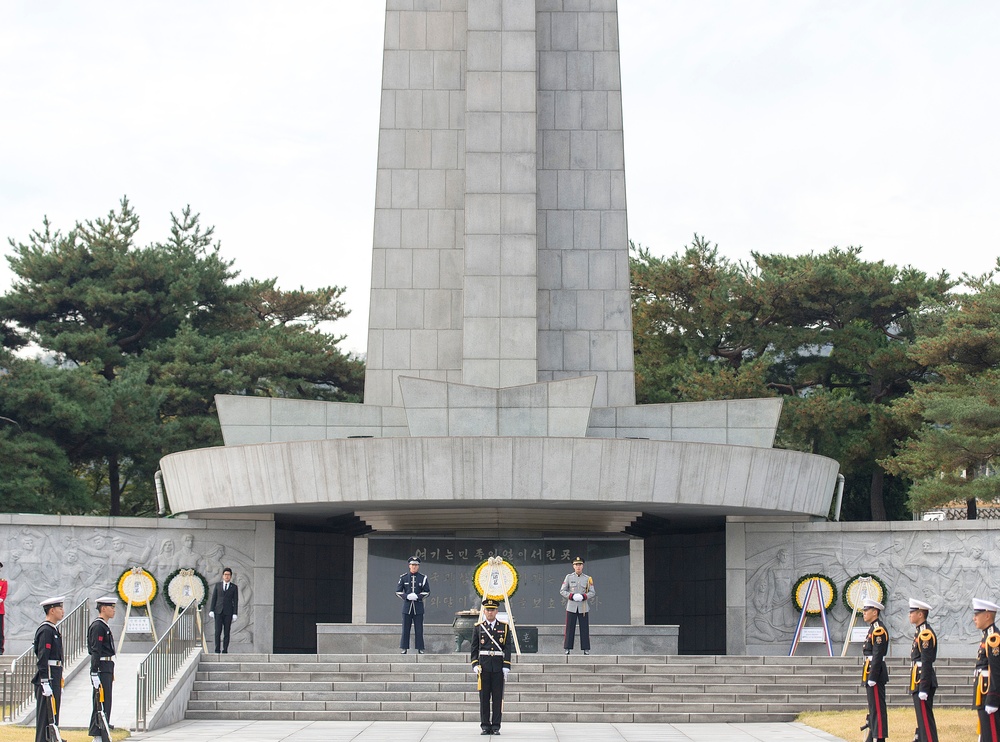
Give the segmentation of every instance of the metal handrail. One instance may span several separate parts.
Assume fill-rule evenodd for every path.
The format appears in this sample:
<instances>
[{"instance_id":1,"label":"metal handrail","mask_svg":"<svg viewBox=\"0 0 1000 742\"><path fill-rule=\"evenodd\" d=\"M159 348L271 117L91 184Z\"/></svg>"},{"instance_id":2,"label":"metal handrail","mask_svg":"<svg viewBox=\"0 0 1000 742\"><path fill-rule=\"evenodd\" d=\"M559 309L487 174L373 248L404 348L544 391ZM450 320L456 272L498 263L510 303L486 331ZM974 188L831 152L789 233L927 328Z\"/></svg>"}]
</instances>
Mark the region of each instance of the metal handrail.
<instances>
[{"instance_id":1,"label":"metal handrail","mask_svg":"<svg viewBox=\"0 0 1000 742\"><path fill-rule=\"evenodd\" d=\"M34 689L31 681L37 669L37 663L28 659L35 656L33 646L13 660L9 673L5 673L3 701L5 710L4 721L12 721L27 712L29 704L34 702ZM78 605L57 624L62 637L64 670L68 670L80 657L87 654L87 609L88 601L84 600Z\"/></svg>"},{"instance_id":2,"label":"metal handrail","mask_svg":"<svg viewBox=\"0 0 1000 742\"><path fill-rule=\"evenodd\" d=\"M176 619L140 663L137 670L136 703L136 732L146 731L147 714L193 652L201 646L203 639L199 632L201 625L195 620L199 613L198 600L192 600L179 614Z\"/></svg>"}]
</instances>

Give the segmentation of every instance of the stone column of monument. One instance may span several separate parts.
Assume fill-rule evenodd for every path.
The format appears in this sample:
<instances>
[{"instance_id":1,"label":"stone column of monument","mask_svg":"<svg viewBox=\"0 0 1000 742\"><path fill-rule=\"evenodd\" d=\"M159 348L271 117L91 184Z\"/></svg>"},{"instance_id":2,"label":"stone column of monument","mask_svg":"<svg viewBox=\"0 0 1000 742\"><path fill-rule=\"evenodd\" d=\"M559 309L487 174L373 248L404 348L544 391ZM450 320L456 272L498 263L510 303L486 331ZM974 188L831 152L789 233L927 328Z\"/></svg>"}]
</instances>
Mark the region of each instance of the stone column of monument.
<instances>
[{"instance_id":1,"label":"stone column of monument","mask_svg":"<svg viewBox=\"0 0 1000 742\"><path fill-rule=\"evenodd\" d=\"M617 17L615 0L556 1L552 0L388 0L387 7L365 404L401 406L400 375L498 388L584 376L596 376L595 407L634 405L634 391Z\"/></svg>"}]
</instances>

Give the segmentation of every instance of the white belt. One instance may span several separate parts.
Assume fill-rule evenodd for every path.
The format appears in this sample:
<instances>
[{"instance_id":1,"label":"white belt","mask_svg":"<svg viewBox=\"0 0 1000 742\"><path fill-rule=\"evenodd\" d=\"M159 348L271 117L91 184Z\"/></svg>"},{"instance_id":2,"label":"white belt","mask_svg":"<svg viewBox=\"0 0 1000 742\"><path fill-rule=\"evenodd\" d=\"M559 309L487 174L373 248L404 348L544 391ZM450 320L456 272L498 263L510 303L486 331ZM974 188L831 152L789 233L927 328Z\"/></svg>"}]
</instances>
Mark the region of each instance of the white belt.
<instances>
[{"instance_id":1,"label":"white belt","mask_svg":"<svg viewBox=\"0 0 1000 742\"><path fill-rule=\"evenodd\" d=\"M62 661L54 660L48 660L48 665L50 666L61 667L62 665Z\"/></svg>"},{"instance_id":2,"label":"white belt","mask_svg":"<svg viewBox=\"0 0 1000 742\"><path fill-rule=\"evenodd\" d=\"M914 666L918 668L922 667L922 662L920 661L915 661L913 664Z\"/></svg>"},{"instance_id":3,"label":"white belt","mask_svg":"<svg viewBox=\"0 0 1000 742\"><path fill-rule=\"evenodd\" d=\"M873 659L873 656L865 655L864 654L864 659L869 661Z\"/></svg>"},{"instance_id":4,"label":"white belt","mask_svg":"<svg viewBox=\"0 0 1000 742\"><path fill-rule=\"evenodd\" d=\"M99 657L99 661L114 661L116 657L112 656L107 656L109 657Z\"/></svg>"},{"instance_id":5,"label":"white belt","mask_svg":"<svg viewBox=\"0 0 1000 742\"><path fill-rule=\"evenodd\" d=\"M504 652L500 651L495 651L492 650L488 651L480 651L479 654L480 656L484 655L493 656L504 656Z\"/></svg>"}]
</instances>

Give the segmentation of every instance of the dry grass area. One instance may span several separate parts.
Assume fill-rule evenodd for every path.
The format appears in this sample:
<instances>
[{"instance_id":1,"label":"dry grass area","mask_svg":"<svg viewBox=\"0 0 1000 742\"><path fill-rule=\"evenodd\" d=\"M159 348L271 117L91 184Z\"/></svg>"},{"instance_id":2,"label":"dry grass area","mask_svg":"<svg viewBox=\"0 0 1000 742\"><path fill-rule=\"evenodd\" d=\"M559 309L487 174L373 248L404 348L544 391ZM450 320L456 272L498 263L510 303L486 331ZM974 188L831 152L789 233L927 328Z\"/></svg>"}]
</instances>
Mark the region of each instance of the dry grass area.
<instances>
[{"instance_id":1,"label":"dry grass area","mask_svg":"<svg viewBox=\"0 0 1000 742\"><path fill-rule=\"evenodd\" d=\"M827 732L849 742L864 741L867 733L859 731L859 727L865 722L866 712L862 710L839 712L806 712L798 716L797 721ZM935 716L940 742L967 742L975 738L977 719L976 712L972 709L958 708L935 708ZM914 709L892 708L889 712L889 740L908 742L912 739L916 727Z\"/></svg>"},{"instance_id":2,"label":"dry grass area","mask_svg":"<svg viewBox=\"0 0 1000 742\"><path fill-rule=\"evenodd\" d=\"M29 727L25 726L3 725L0 728L0 742L34 742L35 730L34 726ZM66 742L89 742L92 738L85 729L60 729L62 739ZM116 729L112 731L112 742L119 742L130 736L129 731L124 729Z\"/></svg>"}]
</instances>

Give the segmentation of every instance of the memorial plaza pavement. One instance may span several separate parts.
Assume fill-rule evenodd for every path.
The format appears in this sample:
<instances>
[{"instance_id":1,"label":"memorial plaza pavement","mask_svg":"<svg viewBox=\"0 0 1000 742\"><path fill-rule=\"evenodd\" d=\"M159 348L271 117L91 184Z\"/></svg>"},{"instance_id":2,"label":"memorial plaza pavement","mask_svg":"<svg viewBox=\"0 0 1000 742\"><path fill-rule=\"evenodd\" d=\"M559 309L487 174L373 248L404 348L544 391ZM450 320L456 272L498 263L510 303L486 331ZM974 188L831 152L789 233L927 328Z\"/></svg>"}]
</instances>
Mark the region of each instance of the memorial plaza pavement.
<instances>
[{"instance_id":1,"label":"memorial plaza pavement","mask_svg":"<svg viewBox=\"0 0 1000 742\"><path fill-rule=\"evenodd\" d=\"M242 721L184 721L155 731L134 735L129 739L153 742L381 742L385 740L396 742L453 742L481 737L478 725L470 722L412 722ZM799 723L665 724L625 723L621 724L593 723L518 723L505 725L500 736L520 742L575 742L582 739L592 742L841 742L840 738Z\"/></svg>"}]
</instances>

